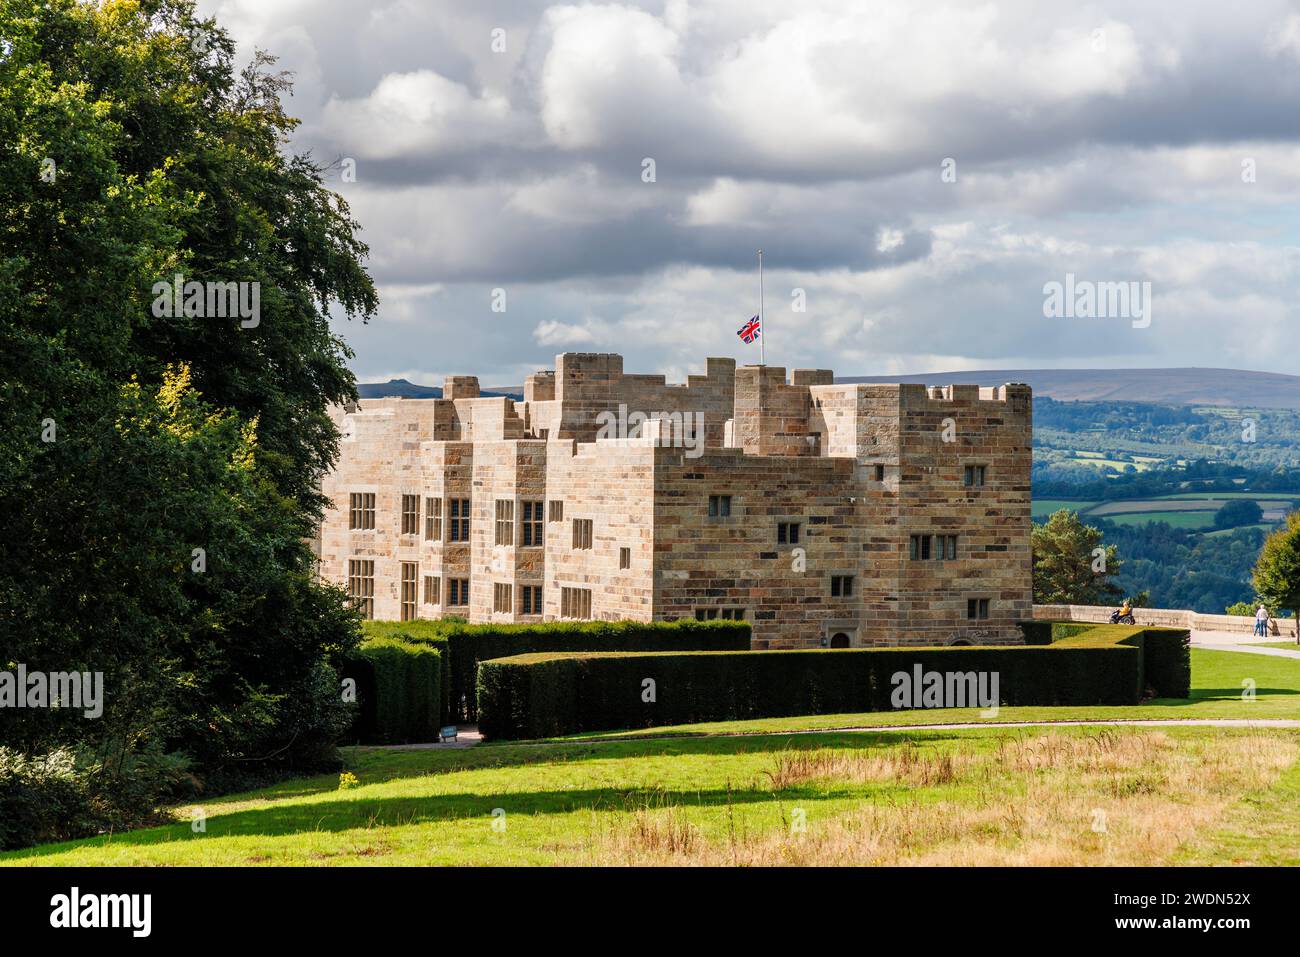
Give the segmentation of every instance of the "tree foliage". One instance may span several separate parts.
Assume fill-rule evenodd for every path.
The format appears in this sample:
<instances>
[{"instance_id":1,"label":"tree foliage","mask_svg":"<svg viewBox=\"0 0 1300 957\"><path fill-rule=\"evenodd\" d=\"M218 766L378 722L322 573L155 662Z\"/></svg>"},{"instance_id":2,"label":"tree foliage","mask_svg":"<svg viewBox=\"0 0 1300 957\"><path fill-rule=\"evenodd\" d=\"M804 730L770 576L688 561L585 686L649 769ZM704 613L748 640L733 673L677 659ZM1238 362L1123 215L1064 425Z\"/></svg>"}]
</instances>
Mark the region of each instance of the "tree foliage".
<instances>
[{"instance_id":1,"label":"tree foliage","mask_svg":"<svg viewBox=\"0 0 1300 957\"><path fill-rule=\"evenodd\" d=\"M1254 569L1254 584L1259 595L1269 609L1291 609L1296 618L1300 618L1300 512L1292 512L1288 518L1286 526L1273 533L1265 542Z\"/></svg>"},{"instance_id":2,"label":"tree foliage","mask_svg":"<svg viewBox=\"0 0 1300 957\"><path fill-rule=\"evenodd\" d=\"M1119 595L1120 591L1112 580L1121 567L1115 545L1102 545L1102 532L1081 522L1077 513L1069 510L1060 510L1052 515L1047 523L1033 526L1032 534L1033 570L1033 601L1039 604L1102 604Z\"/></svg>"},{"instance_id":3,"label":"tree foliage","mask_svg":"<svg viewBox=\"0 0 1300 957\"><path fill-rule=\"evenodd\" d=\"M93 751L107 774L144 749L161 747L188 755L209 781L322 761L345 720L331 664L357 643L356 617L337 590L318 583L308 540L320 511L319 480L339 451L326 407L356 397L345 345L330 329L329 312L366 321L377 305L355 221L310 157L287 155L286 138L296 123L280 107L287 80L262 53L236 73L231 39L212 21L198 18L192 0L123 0L95 5L66 0L0 0L0 539L0 667L104 672L105 716L93 722L63 710L24 713L0 727L0 741L34 753L66 744ZM253 328L234 318L154 315L152 287L179 274L188 280L261 284L260 320Z\"/></svg>"},{"instance_id":4,"label":"tree foliage","mask_svg":"<svg viewBox=\"0 0 1300 957\"><path fill-rule=\"evenodd\" d=\"M1214 519L1214 528L1223 529L1258 524L1263 521L1263 510L1257 502L1249 499L1236 499L1228 501L1217 510Z\"/></svg>"}]
</instances>

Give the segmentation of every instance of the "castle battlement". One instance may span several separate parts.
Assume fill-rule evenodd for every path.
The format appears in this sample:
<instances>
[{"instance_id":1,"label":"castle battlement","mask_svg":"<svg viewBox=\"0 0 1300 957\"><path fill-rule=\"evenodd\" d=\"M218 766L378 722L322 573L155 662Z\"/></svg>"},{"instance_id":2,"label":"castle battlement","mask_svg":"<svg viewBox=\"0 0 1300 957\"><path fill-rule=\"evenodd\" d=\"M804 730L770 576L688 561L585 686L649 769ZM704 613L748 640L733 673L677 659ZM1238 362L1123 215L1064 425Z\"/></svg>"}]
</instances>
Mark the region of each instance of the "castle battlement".
<instances>
[{"instance_id":1,"label":"castle battlement","mask_svg":"<svg viewBox=\"0 0 1300 957\"><path fill-rule=\"evenodd\" d=\"M756 647L1019 641L1016 622L1030 616L1029 497L1031 394L1027 385L834 384L831 370L738 365L730 358L708 358L705 373L671 385L663 375L627 374L617 354L567 353L525 381L523 400L482 396L476 376L448 376L441 399L371 399L333 413L344 435L339 463L322 485L333 506L327 511L318 542L322 575L347 587L366 613L379 619L463 615L475 622L540 621L559 618L634 619L743 617L753 623Z\"/></svg>"}]
</instances>

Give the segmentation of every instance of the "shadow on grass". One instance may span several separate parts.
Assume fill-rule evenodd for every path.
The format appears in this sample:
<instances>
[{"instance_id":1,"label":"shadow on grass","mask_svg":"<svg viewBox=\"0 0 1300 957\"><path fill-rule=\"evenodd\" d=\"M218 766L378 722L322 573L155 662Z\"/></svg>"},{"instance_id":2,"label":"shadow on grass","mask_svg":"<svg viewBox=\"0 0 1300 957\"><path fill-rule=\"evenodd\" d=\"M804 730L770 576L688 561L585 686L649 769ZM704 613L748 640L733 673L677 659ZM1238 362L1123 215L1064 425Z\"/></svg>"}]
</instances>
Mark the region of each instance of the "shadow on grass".
<instances>
[{"instance_id":1,"label":"shadow on grass","mask_svg":"<svg viewBox=\"0 0 1300 957\"><path fill-rule=\"evenodd\" d=\"M1183 707L1217 701L1242 701L1243 686L1224 688L1197 688L1192 693L1192 697L1185 699L1158 698L1143 703L1141 707L1166 708ZM1253 690L1257 700L1275 696L1291 696L1300 695L1300 690L1288 688L1258 687Z\"/></svg>"},{"instance_id":2,"label":"shadow on grass","mask_svg":"<svg viewBox=\"0 0 1300 957\"><path fill-rule=\"evenodd\" d=\"M337 792L337 776L291 781L295 786L213 799L210 804L250 801L275 801L267 806L208 813L205 834L195 834L187 822L3 853L0 860L36 859L78 847L140 846L223 836L281 835L319 831L335 832L371 826L395 826L479 817L490 819L494 807L504 807L508 813L561 814L583 809L621 810L684 804L703 806L759 803L779 798L818 801L843 797L819 784L774 790L752 787L725 789L606 788L368 798L363 795L305 804L291 803L292 799ZM405 764L425 760L423 767L393 767L386 760L367 770L361 760L355 768L363 786L414 776L593 760L611 760L698 755L774 754L791 750L817 749L864 750L898 746L910 740L926 746L951 741L980 741L957 733L918 728L914 731L868 731L757 735L744 737L668 739L534 745L500 745L496 747L419 752L371 752L367 754L401 755ZM903 793L905 785L883 784L881 794ZM1025 729L1006 729L1009 735Z\"/></svg>"},{"instance_id":3,"label":"shadow on grass","mask_svg":"<svg viewBox=\"0 0 1300 957\"><path fill-rule=\"evenodd\" d=\"M495 794L470 793L401 797L343 799L302 805L278 805L209 816L204 834L194 834L186 823L25 850L4 856L34 860L73 848L137 847L225 837L276 836L321 832L332 833L375 827L407 826L479 819L486 833L498 808L504 809L507 815L540 815L567 814L582 810L631 812L676 806L711 807L748 805L795 799L802 804L843 799L846 794L820 786L802 785L777 791L759 787L702 789L630 788L613 787L551 791L524 791ZM910 787L902 783L883 783L877 786L882 799L899 799Z\"/></svg>"}]
</instances>

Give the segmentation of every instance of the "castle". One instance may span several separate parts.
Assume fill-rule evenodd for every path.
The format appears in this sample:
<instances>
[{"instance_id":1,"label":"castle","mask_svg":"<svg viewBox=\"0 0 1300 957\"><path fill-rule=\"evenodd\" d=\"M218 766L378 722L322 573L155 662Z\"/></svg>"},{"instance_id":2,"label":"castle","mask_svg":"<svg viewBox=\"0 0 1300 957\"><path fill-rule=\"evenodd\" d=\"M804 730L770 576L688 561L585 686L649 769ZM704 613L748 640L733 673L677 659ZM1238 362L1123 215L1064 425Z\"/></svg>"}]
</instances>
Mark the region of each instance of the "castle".
<instances>
[{"instance_id":1,"label":"castle","mask_svg":"<svg viewBox=\"0 0 1300 957\"><path fill-rule=\"evenodd\" d=\"M559 619L650 620L737 618L752 622L755 648L845 647L927 643L1020 643L1017 621L1032 618L1030 528L1031 390L1027 385L930 387L906 384L834 384L831 372L755 366L709 357L705 374L672 386L661 376L625 374L620 355L564 353L553 369L527 377L523 401L481 395L476 377L449 376L441 399L369 399L331 412L343 435L339 464L322 485L331 502L316 541L321 575L344 586L367 617L396 620L457 614L475 622L535 622Z\"/></svg>"}]
</instances>

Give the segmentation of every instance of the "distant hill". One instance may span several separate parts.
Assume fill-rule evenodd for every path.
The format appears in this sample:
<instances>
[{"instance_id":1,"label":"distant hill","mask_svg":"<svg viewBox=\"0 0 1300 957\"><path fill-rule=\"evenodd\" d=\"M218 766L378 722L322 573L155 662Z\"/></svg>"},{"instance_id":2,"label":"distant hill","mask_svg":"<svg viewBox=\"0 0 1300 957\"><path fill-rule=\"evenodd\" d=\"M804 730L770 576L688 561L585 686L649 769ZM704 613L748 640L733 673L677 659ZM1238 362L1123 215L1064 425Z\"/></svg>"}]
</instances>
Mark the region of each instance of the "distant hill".
<instances>
[{"instance_id":1,"label":"distant hill","mask_svg":"<svg viewBox=\"0 0 1300 957\"><path fill-rule=\"evenodd\" d=\"M357 383L359 398L401 397L426 399L443 397L441 387L426 386L412 383L404 379L394 379L384 383ZM504 396L522 401L522 392L484 390L480 393L483 397Z\"/></svg>"},{"instance_id":2,"label":"distant hill","mask_svg":"<svg viewBox=\"0 0 1300 957\"><path fill-rule=\"evenodd\" d=\"M1240 370L1205 368L1171 368L1167 369L1088 369L992 370L946 372L912 375L837 377L835 381L847 383L898 382L943 385L954 383L998 385L1008 382L1028 383L1037 395L1045 395L1061 401L1092 401L1133 402L1187 406L1249 407L1300 410L1300 376Z\"/></svg>"},{"instance_id":3,"label":"distant hill","mask_svg":"<svg viewBox=\"0 0 1300 957\"><path fill-rule=\"evenodd\" d=\"M944 385L955 383L997 385L1009 382L1028 383L1037 395L1045 395L1061 401L1091 401L1134 402L1186 406L1252 407L1300 410L1300 376L1241 370L1202 368L1175 368L1171 369L1093 369L985 370L856 377L840 376L834 381L844 383L899 382ZM362 398L398 396L410 398L442 398L442 388L415 384L402 378L383 383L360 383L357 388ZM506 396L522 400L522 388L504 385L481 393L485 396Z\"/></svg>"}]
</instances>

